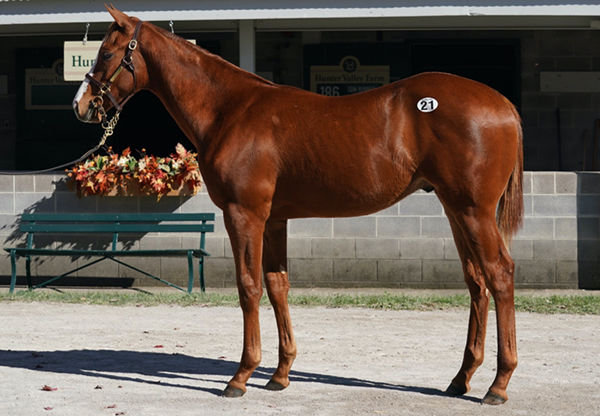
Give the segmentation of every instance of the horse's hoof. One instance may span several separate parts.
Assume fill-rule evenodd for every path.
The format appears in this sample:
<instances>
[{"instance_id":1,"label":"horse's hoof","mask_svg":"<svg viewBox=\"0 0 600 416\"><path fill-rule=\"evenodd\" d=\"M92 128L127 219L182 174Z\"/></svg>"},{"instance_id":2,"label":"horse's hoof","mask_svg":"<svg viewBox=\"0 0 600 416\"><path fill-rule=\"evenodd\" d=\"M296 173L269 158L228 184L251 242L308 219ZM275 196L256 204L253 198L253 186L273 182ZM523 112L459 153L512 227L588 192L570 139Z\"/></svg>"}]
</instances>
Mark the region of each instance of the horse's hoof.
<instances>
[{"instance_id":1,"label":"horse's hoof","mask_svg":"<svg viewBox=\"0 0 600 416\"><path fill-rule=\"evenodd\" d=\"M265 388L268 390L273 391L280 391L286 388L287 387L278 382L271 380L266 384Z\"/></svg>"},{"instance_id":2,"label":"horse's hoof","mask_svg":"<svg viewBox=\"0 0 600 416\"><path fill-rule=\"evenodd\" d=\"M233 387L229 385L224 389L224 390L222 394L223 397L232 398L237 398L243 396L245 392L241 389Z\"/></svg>"},{"instance_id":3,"label":"horse's hoof","mask_svg":"<svg viewBox=\"0 0 600 416\"><path fill-rule=\"evenodd\" d=\"M450 395L451 396L461 396L467 393L469 389L465 386L458 386L452 383L451 383L446 390L446 394Z\"/></svg>"},{"instance_id":4,"label":"horse's hoof","mask_svg":"<svg viewBox=\"0 0 600 416\"><path fill-rule=\"evenodd\" d=\"M490 391L489 390L483 399L482 398L482 402L483 404L494 405L499 405L505 403L508 399L497 394Z\"/></svg>"}]
</instances>

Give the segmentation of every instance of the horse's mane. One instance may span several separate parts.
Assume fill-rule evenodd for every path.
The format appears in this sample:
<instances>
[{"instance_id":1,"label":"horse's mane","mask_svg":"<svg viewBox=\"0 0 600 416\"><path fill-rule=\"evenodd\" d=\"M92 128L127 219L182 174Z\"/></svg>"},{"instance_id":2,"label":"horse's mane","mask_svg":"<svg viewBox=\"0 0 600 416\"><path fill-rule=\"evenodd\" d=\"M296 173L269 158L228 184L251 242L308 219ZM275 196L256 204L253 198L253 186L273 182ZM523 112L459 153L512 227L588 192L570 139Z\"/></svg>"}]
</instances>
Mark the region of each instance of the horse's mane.
<instances>
[{"instance_id":1,"label":"horse's mane","mask_svg":"<svg viewBox=\"0 0 600 416\"><path fill-rule=\"evenodd\" d=\"M207 57L211 60L215 61L231 70L237 72L241 75L243 74L248 78L266 85L274 86L274 83L255 74L247 71L232 63L218 55L212 53L201 46L188 41L182 37L160 27L155 25L151 25L152 28L157 30L158 33L179 45L191 54L200 54Z\"/></svg>"}]
</instances>

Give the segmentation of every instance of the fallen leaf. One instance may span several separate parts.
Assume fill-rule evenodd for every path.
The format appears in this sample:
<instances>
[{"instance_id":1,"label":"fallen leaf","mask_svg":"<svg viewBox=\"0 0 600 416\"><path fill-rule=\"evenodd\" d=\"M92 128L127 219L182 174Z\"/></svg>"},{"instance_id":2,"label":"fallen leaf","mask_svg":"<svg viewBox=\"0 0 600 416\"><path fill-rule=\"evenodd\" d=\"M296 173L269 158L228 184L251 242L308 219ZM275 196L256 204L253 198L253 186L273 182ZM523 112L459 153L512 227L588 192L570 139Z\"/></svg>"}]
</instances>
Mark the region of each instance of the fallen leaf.
<instances>
[{"instance_id":1,"label":"fallen leaf","mask_svg":"<svg viewBox=\"0 0 600 416\"><path fill-rule=\"evenodd\" d=\"M109 408L115 408L118 406L115 404L113 404L106 407L107 408L111 409Z\"/></svg>"},{"instance_id":2,"label":"fallen leaf","mask_svg":"<svg viewBox=\"0 0 600 416\"><path fill-rule=\"evenodd\" d=\"M96 385L94 389L102 389L104 388L100 385Z\"/></svg>"},{"instance_id":3,"label":"fallen leaf","mask_svg":"<svg viewBox=\"0 0 600 416\"><path fill-rule=\"evenodd\" d=\"M164 346L159 344L160 345L155 345L154 348L164 348Z\"/></svg>"},{"instance_id":4,"label":"fallen leaf","mask_svg":"<svg viewBox=\"0 0 600 416\"><path fill-rule=\"evenodd\" d=\"M119 412L115 413L115 416L121 416L126 414L126 412Z\"/></svg>"},{"instance_id":5,"label":"fallen leaf","mask_svg":"<svg viewBox=\"0 0 600 416\"><path fill-rule=\"evenodd\" d=\"M223 356L219 356L218 359L225 359L228 357Z\"/></svg>"},{"instance_id":6,"label":"fallen leaf","mask_svg":"<svg viewBox=\"0 0 600 416\"><path fill-rule=\"evenodd\" d=\"M54 391L58 390L58 388L52 387L48 385L44 385L41 389L43 391Z\"/></svg>"},{"instance_id":7,"label":"fallen leaf","mask_svg":"<svg viewBox=\"0 0 600 416\"><path fill-rule=\"evenodd\" d=\"M45 406L47 407L44 407L44 410L48 411L53 410L53 407L49 406Z\"/></svg>"},{"instance_id":8,"label":"fallen leaf","mask_svg":"<svg viewBox=\"0 0 600 416\"><path fill-rule=\"evenodd\" d=\"M184 345L180 344L176 344L177 349L178 348L181 348L186 347Z\"/></svg>"}]
</instances>

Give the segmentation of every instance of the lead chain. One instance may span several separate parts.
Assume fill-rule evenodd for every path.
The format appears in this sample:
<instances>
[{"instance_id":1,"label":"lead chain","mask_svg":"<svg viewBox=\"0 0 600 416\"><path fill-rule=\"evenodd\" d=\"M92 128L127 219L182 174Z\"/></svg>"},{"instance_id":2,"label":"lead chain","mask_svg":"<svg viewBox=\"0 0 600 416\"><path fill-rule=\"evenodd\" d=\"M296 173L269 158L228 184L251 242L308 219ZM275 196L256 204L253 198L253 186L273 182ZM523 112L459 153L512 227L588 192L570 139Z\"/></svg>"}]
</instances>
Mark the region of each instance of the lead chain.
<instances>
[{"instance_id":1,"label":"lead chain","mask_svg":"<svg viewBox=\"0 0 600 416\"><path fill-rule=\"evenodd\" d=\"M103 118L102 127L104 130L99 146L104 145L108 137L112 135L117 124L120 116L120 112L116 112L110 121L106 121L106 113L102 107L100 107L99 112Z\"/></svg>"}]
</instances>

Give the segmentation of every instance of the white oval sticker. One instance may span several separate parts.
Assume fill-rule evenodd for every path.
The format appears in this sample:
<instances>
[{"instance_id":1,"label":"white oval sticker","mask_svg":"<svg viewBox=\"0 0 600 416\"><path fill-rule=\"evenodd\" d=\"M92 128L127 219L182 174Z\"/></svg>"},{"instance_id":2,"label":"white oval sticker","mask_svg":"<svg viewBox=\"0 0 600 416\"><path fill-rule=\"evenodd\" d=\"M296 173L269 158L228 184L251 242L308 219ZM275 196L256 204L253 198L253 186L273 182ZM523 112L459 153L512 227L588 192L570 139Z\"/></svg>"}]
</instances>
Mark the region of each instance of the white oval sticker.
<instances>
[{"instance_id":1,"label":"white oval sticker","mask_svg":"<svg viewBox=\"0 0 600 416\"><path fill-rule=\"evenodd\" d=\"M429 97L424 97L418 101L417 106L418 110L422 112L431 112L438 108L438 102L435 98Z\"/></svg>"}]
</instances>

